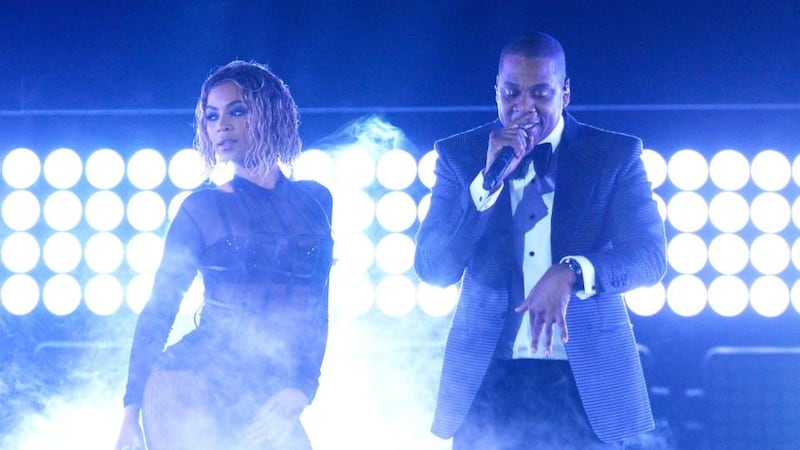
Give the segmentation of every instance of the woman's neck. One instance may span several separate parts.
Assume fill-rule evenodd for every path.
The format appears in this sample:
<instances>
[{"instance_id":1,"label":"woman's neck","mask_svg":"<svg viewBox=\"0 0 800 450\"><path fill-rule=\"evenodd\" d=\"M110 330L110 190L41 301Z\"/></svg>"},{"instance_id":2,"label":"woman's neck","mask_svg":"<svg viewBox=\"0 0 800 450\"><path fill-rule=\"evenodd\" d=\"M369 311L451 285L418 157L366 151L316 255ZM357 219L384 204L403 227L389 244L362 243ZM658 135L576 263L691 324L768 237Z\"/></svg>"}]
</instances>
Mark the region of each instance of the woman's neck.
<instances>
[{"instance_id":1,"label":"woman's neck","mask_svg":"<svg viewBox=\"0 0 800 450\"><path fill-rule=\"evenodd\" d=\"M247 170L237 166L235 171L236 175L249 181L266 189L273 189L277 183L281 173L279 168L275 167L263 175L256 175L252 174Z\"/></svg>"}]
</instances>

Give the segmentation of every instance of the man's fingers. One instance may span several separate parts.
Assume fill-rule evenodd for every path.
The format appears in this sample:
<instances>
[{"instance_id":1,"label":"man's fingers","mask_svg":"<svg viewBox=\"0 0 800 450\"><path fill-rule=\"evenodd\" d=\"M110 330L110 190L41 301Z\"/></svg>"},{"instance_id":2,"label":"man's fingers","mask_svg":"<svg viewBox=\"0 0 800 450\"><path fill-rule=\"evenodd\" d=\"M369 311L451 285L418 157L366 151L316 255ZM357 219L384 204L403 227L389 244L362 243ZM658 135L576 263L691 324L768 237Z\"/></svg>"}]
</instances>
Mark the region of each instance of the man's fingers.
<instances>
[{"instance_id":1,"label":"man's fingers","mask_svg":"<svg viewBox=\"0 0 800 450\"><path fill-rule=\"evenodd\" d=\"M537 351L539 343L539 337L544 326L544 322L540 315L535 313L531 311L530 314L531 325L532 339L531 347L533 354Z\"/></svg>"}]
</instances>

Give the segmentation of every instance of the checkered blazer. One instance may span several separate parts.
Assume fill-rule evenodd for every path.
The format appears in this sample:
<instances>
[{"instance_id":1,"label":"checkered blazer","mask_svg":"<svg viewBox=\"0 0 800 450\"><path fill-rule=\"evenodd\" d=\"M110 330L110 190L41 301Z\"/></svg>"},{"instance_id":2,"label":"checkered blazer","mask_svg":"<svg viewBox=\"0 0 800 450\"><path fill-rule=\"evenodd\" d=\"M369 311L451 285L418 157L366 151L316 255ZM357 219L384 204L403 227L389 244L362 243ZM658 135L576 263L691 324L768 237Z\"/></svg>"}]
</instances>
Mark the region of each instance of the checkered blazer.
<instances>
[{"instance_id":1,"label":"checkered blazer","mask_svg":"<svg viewBox=\"0 0 800 450\"><path fill-rule=\"evenodd\" d=\"M601 441L618 441L652 429L654 425L645 382L631 324L622 294L630 289L657 283L666 270L664 225L652 197L652 192L640 156L642 148L641 139L584 125L565 112L565 129L560 143L552 218L551 248L554 263L567 255L585 255L595 266L597 295L583 301L573 297L566 312L570 338L566 346L569 360L590 423ZM478 213L470 197L469 185L484 166L489 133L495 122L437 141L436 183L433 187L430 208L418 232L415 268L422 281L443 286L461 282L460 297L447 339L432 433L447 439L458 429L471 405L497 345L507 310L512 274L512 217L508 189L504 189L494 207Z\"/></svg>"}]
</instances>

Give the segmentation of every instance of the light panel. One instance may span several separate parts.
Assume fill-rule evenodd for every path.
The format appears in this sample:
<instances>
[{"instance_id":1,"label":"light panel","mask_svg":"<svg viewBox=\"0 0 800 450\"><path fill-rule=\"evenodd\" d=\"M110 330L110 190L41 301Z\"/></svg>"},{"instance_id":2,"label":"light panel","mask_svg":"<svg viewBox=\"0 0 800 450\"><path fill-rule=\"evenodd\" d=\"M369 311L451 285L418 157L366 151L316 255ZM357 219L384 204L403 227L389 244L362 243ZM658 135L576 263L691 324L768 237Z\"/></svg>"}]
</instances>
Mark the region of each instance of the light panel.
<instances>
[{"instance_id":1,"label":"light panel","mask_svg":"<svg viewBox=\"0 0 800 450\"><path fill-rule=\"evenodd\" d=\"M709 165L709 175L711 180L718 189L725 191L734 191L744 188L749 181L750 177L750 165L747 159L741 152L731 149L725 149L715 154L711 159Z\"/></svg>"},{"instance_id":2,"label":"light panel","mask_svg":"<svg viewBox=\"0 0 800 450\"><path fill-rule=\"evenodd\" d=\"M766 275L758 278L752 284L750 290L750 302L753 309L761 315L767 317L776 317L782 314L788 308L790 301L790 293L787 284L781 279L775 276Z\"/></svg>"},{"instance_id":3,"label":"light panel","mask_svg":"<svg viewBox=\"0 0 800 450\"><path fill-rule=\"evenodd\" d=\"M415 159L408 151L401 149L392 149L381 154L378 160L376 168L376 178L378 182L387 189L394 190L400 190L408 188L417 178L417 163Z\"/></svg>"},{"instance_id":4,"label":"light panel","mask_svg":"<svg viewBox=\"0 0 800 450\"><path fill-rule=\"evenodd\" d=\"M10 193L3 199L2 206L2 215L3 223L10 229L16 231L27 231L34 227L40 218L41 208L39 201L32 192L25 190L18 190Z\"/></svg>"},{"instance_id":5,"label":"light panel","mask_svg":"<svg viewBox=\"0 0 800 450\"><path fill-rule=\"evenodd\" d=\"M150 148L146 148L137 151L131 156L128 162L126 171L128 179L132 186L140 190L151 190L156 188L162 184L166 177L167 167L165 159L161 153L154 149Z\"/></svg>"},{"instance_id":6,"label":"light panel","mask_svg":"<svg viewBox=\"0 0 800 450\"><path fill-rule=\"evenodd\" d=\"M57 232L47 238L42 249L42 258L48 269L55 273L62 274L71 272L77 269L81 261L83 253L83 248L77 237L73 233L65 232Z\"/></svg>"},{"instance_id":7,"label":"light panel","mask_svg":"<svg viewBox=\"0 0 800 450\"><path fill-rule=\"evenodd\" d=\"M408 277L401 275L388 275L379 280L376 286L375 293L375 302L378 309L388 316L399 317L407 315L414 307L417 301L416 296L417 290L416 286Z\"/></svg>"},{"instance_id":8,"label":"light panel","mask_svg":"<svg viewBox=\"0 0 800 450\"><path fill-rule=\"evenodd\" d=\"M119 195L111 191L104 190L95 192L88 197L85 208L85 219L88 225L93 229L97 231L113 231L121 224L124 218L125 210L125 205Z\"/></svg>"},{"instance_id":9,"label":"light panel","mask_svg":"<svg viewBox=\"0 0 800 450\"><path fill-rule=\"evenodd\" d=\"M765 150L758 153L753 159L751 166L752 178L756 186L765 191L778 191L787 186L791 178L791 167L787 157L775 150Z\"/></svg>"},{"instance_id":10,"label":"light panel","mask_svg":"<svg viewBox=\"0 0 800 450\"><path fill-rule=\"evenodd\" d=\"M168 166L168 176L171 183L179 189L187 190L191 190L195 189L201 185L205 178L205 168L204 163L198 152L191 148L186 148L178 151L170 158Z\"/></svg>"},{"instance_id":11,"label":"light panel","mask_svg":"<svg viewBox=\"0 0 800 450\"><path fill-rule=\"evenodd\" d=\"M43 206L43 217L46 223L51 229L59 231L66 231L74 229L79 223L83 215L83 204L80 198L73 191L63 190L59 190L48 196Z\"/></svg>"},{"instance_id":12,"label":"light panel","mask_svg":"<svg viewBox=\"0 0 800 450\"><path fill-rule=\"evenodd\" d=\"M125 175L125 163L121 155L113 149L103 148L95 151L87 158L85 170L87 182L95 188L101 190L112 189L121 183Z\"/></svg>"},{"instance_id":13,"label":"light panel","mask_svg":"<svg viewBox=\"0 0 800 450\"><path fill-rule=\"evenodd\" d=\"M65 316L74 313L80 305L82 297L82 291L81 286L77 280L72 276L67 274L57 274L46 281L42 291L42 302L49 312L58 316Z\"/></svg>"},{"instance_id":14,"label":"light panel","mask_svg":"<svg viewBox=\"0 0 800 450\"><path fill-rule=\"evenodd\" d=\"M33 150L26 148L16 148L9 151L7 155L3 158L2 171L3 180L9 187L17 189L28 189L37 181L41 173L41 163L39 157Z\"/></svg>"},{"instance_id":15,"label":"light panel","mask_svg":"<svg viewBox=\"0 0 800 450\"><path fill-rule=\"evenodd\" d=\"M52 151L45 159L43 166L43 172L45 180L55 189L65 190L73 188L78 182L83 174L83 164L80 156L74 150L67 148L60 148Z\"/></svg>"},{"instance_id":16,"label":"light panel","mask_svg":"<svg viewBox=\"0 0 800 450\"><path fill-rule=\"evenodd\" d=\"M37 305L39 300L40 290L38 282L32 276L25 274L15 274L7 278L2 284L0 288L0 301L6 310L11 314L20 316L31 313Z\"/></svg>"},{"instance_id":17,"label":"light panel","mask_svg":"<svg viewBox=\"0 0 800 450\"><path fill-rule=\"evenodd\" d=\"M5 268L12 272L21 273L26 273L31 271L35 268L39 261L40 253L40 245L37 239L31 234L27 232L14 232L7 236L2 241L0 248L0 258Z\"/></svg>"}]
</instances>

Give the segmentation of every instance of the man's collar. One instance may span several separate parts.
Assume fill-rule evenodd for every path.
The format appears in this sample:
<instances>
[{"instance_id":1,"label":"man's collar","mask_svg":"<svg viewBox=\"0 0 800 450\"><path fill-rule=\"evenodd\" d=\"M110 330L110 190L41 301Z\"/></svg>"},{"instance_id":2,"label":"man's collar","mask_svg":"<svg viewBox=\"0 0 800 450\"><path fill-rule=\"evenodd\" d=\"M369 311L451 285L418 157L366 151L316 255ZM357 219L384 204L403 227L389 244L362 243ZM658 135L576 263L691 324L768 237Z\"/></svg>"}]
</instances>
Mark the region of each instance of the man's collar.
<instances>
[{"instance_id":1,"label":"man's collar","mask_svg":"<svg viewBox=\"0 0 800 450\"><path fill-rule=\"evenodd\" d=\"M565 122L563 114L559 116L559 119L555 127L552 132L541 141L536 144L545 143L550 143L554 151L560 143L563 134Z\"/></svg>"}]
</instances>

